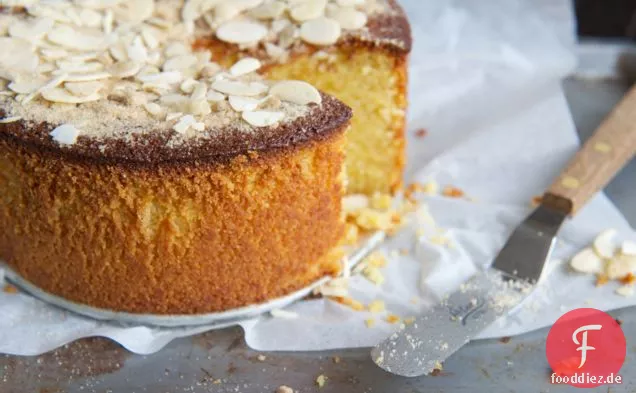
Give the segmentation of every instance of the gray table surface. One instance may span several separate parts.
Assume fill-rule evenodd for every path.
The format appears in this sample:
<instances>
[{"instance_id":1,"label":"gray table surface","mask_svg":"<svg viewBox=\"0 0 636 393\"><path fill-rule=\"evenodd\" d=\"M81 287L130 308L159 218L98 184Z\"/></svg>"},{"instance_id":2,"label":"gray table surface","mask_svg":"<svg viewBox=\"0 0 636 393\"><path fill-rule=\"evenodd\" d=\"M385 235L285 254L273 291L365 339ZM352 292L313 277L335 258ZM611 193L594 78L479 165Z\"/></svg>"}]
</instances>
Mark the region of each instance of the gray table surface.
<instances>
[{"instance_id":1,"label":"gray table surface","mask_svg":"<svg viewBox=\"0 0 636 393\"><path fill-rule=\"evenodd\" d=\"M131 392L173 393L182 392L273 392L279 386L285 384L300 392L370 392L547 392L578 391L572 387L551 385L549 381L550 370L545 359L545 329L506 340L485 340L471 343L450 358L439 375L411 379L395 377L377 368L370 359L367 349L341 350L325 352L288 352L266 353L264 360L258 360L257 353L246 347L241 329L233 328L176 340L155 355L141 356L132 354L109 340L98 338L81 340L36 358L0 355L0 393L27 392L49 393L72 392L126 393ZM577 127L583 139L589 136L626 90L627 84L619 81L601 80L585 80L572 78L563 82ZM622 385L587 390L603 392L636 392L636 364L633 359L636 348L636 309L629 308L610 313L622 321L628 344L627 360L621 371L626 382ZM631 162L607 188L608 193L634 226L636 222L636 162ZM321 390L313 382L320 373L328 377L328 382ZM340 357L337 364L333 357Z\"/></svg>"}]
</instances>

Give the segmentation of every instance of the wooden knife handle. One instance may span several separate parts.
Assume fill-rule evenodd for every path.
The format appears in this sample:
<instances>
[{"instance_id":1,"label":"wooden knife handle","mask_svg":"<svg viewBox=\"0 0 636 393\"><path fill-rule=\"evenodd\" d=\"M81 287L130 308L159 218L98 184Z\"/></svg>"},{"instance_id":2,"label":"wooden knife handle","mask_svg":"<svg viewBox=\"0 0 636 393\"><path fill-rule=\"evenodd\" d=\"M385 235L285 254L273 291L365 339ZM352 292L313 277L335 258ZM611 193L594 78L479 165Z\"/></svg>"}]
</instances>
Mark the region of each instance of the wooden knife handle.
<instances>
[{"instance_id":1,"label":"wooden knife handle","mask_svg":"<svg viewBox=\"0 0 636 393\"><path fill-rule=\"evenodd\" d=\"M574 215L597 192L605 187L616 174L636 153L636 86L631 89L569 163L565 169L549 188L543 198L543 203L558 209L564 213Z\"/></svg>"}]
</instances>

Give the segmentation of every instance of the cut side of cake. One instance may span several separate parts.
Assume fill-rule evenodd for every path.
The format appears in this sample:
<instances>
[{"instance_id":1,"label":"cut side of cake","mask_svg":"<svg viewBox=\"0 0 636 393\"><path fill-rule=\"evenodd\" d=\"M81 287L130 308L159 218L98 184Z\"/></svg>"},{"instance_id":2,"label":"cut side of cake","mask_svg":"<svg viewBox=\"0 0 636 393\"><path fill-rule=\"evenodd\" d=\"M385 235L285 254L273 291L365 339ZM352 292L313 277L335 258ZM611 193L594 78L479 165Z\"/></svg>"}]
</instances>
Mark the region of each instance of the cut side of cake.
<instances>
[{"instance_id":1,"label":"cut side of cake","mask_svg":"<svg viewBox=\"0 0 636 393\"><path fill-rule=\"evenodd\" d=\"M190 12L184 16L197 25L198 47L209 49L216 61L228 65L241 58L257 58L265 64L260 72L268 78L278 80L295 79L307 81L318 88L339 98L353 109L354 115L351 128L347 135L346 162L348 181L348 193L389 193L397 191L401 187L404 161L408 55L411 49L411 31L405 14L395 0L328 0L287 1L273 0L240 2L216 1L214 6L199 0L189 0L188 4Z\"/></svg>"},{"instance_id":2,"label":"cut side of cake","mask_svg":"<svg viewBox=\"0 0 636 393\"><path fill-rule=\"evenodd\" d=\"M145 314L196 314L232 309L286 295L340 269L342 253L339 247L344 227L341 205L345 185L344 164L345 137L352 109L303 81L270 82L255 73L263 64L257 59L244 59L225 68L211 60L210 51L195 51L194 26L181 16L187 11L179 1L125 1L56 1L3 10L0 14L0 42L13 56L0 58L0 257L14 272L45 291L70 301L103 309Z\"/></svg>"}]
</instances>

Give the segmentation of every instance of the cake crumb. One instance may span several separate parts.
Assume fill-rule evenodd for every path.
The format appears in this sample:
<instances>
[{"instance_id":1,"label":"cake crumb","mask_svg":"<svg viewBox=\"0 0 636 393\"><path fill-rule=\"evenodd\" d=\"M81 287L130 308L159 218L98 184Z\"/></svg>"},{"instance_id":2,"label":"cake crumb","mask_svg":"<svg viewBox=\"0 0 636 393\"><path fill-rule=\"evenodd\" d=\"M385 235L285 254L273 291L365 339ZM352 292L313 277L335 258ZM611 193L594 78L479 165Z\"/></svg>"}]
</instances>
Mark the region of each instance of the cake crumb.
<instances>
[{"instance_id":1,"label":"cake crumb","mask_svg":"<svg viewBox=\"0 0 636 393\"><path fill-rule=\"evenodd\" d=\"M370 204L373 209L382 210L387 210L391 208L393 199L391 195L377 192L371 196Z\"/></svg>"},{"instance_id":2,"label":"cake crumb","mask_svg":"<svg viewBox=\"0 0 636 393\"><path fill-rule=\"evenodd\" d=\"M607 275L601 273L599 274L598 275L597 273L595 286L598 287L599 287L603 286L609 282L609 279Z\"/></svg>"},{"instance_id":3,"label":"cake crumb","mask_svg":"<svg viewBox=\"0 0 636 393\"><path fill-rule=\"evenodd\" d=\"M530 204L531 207L535 207L539 206L542 202L543 201L543 197L541 195L537 195L532 198Z\"/></svg>"},{"instance_id":4,"label":"cake crumb","mask_svg":"<svg viewBox=\"0 0 636 393\"><path fill-rule=\"evenodd\" d=\"M324 387L326 383L328 378L324 375L322 374L316 378L316 385L320 388Z\"/></svg>"},{"instance_id":5,"label":"cake crumb","mask_svg":"<svg viewBox=\"0 0 636 393\"><path fill-rule=\"evenodd\" d=\"M368 304L368 310L373 313L380 313L386 311L385 302L381 300L375 300Z\"/></svg>"},{"instance_id":6,"label":"cake crumb","mask_svg":"<svg viewBox=\"0 0 636 393\"><path fill-rule=\"evenodd\" d=\"M337 298L332 298L339 303L349 307L356 311L362 311L365 309L364 305L360 302L350 297L335 297Z\"/></svg>"},{"instance_id":7,"label":"cake crumb","mask_svg":"<svg viewBox=\"0 0 636 393\"><path fill-rule=\"evenodd\" d=\"M389 314L385 319L387 323L394 324L400 322L400 317L394 314Z\"/></svg>"},{"instance_id":8,"label":"cake crumb","mask_svg":"<svg viewBox=\"0 0 636 393\"><path fill-rule=\"evenodd\" d=\"M416 319L415 317L405 317L403 321L406 326L410 325L414 323Z\"/></svg>"},{"instance_id":9,"label":"cake crumb","mask_svg":"<svg viewBox=\"0 0 636 393\"><path fill-rule=\"evenodd\" d=\"M341 362L341 358L338 356L334 356L332 359L333 363L338 364Z\"/></svg>"},{"instance_id":10,"label":"cake crumb","mask_svg":"<svg viewBox=\"0 0 636 393\"><path fill-rule=\"evenodd\" d=\"M276 389L276 393L294 393L294 390L291 388L285 385L281 385Z\"/></svg>"},{"instance_id":11,"label":"cake crumb","mask_svg":"<svg viewBox=\"0 0 636 393\"><path fill-rule=\"evenodd\" d=\"M369 255L365 260L366 264L369 266L377 267L378 268L385 267L387 264L387 260L383 253L380 251L375 251Z\"/></svg>"},{"instance_id":12,"label":"cake crumb","mask_svg":"<svg viewBox=\"0 0 636 393\"><path fill-rule=\"evenodd\" d=\"M443 190L442 194L447 197L456 198L460 198L464 196L464 192L460 189L456 187L450 186L446 186Z\"/></svg>"},{"instance_id":13,"label":"cake crumb","mask_svg":"<svg viewBox=\"0 0 636 393\"><path fill-rule=\"evenodd\" d=\"M365 323L367 328L371 328L375 326L375 319L371 318L369 318L365 320Z\"/></svg>"},{"instance_id":14,"label":"cake crumb","mask_svg":"<svg viewBox=\"0 0 636 393\"><path fill-rule=\"evenodd\" d=\"M383 275L380 270L376 267L372 266L366 266L363 271L363 276L376 285L382 285L385 279Z\"/></svg>"},{"instance_id":15,"label":"cake crumb","mask_svg":"<svg viewBox=\"0 0 636 393\"><path fill-rule=\"evenodd\" d=\"M419 138L423 138L428 135L428 133L427 129L423 128L420 128L415 131L415 136Z\"/></svg>"},{"instance_id":16,"label":"cake crumb","mask_svg":"<svg viewBox=\"0 0 636 393\"><path fill-rule=\"evenodd\" d=\"M628 273L623 277L619 280L622 284L627 285L631 285L635 283L636 281L636 277L632 272Z\"/></svg>"},{"instance_id":17,"label":"cake crumb","mask_svg":"<svg viewBox=\"0 0 636 393\"><path fill-rule=\"evenodd\" d=\"M9 284L5 284L3 288L3 292L10 294L17 294L18 292L18 288L13 285Z\"/></svg>"}]
</instances>

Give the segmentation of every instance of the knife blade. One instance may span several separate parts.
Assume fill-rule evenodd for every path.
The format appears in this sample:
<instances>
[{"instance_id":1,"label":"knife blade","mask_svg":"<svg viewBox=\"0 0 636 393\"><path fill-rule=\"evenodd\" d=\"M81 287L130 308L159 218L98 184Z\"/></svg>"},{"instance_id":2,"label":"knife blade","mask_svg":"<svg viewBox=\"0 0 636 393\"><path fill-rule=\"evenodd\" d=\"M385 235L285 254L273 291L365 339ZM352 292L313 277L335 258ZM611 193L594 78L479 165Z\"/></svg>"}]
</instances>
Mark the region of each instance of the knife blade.
<instances>
[{"instance_id":1,"label":"knife blade","mask_svg":"<svg viewBox=\"0 0 636 393\"><path fill-rule=\"evenodd\" d=\"M636 153L636 86L632 88L572 159L544 194L540 205L512 234L489 269L476 274L457 290L410 325L395 333L371 350L373 361L388 372L404 376L417 376L429 373L443 361L501 316L505 315L529 295L537 284L553 249L558 231L566 217L573 215L591 198L611 180L614 176Z\"/></svg>"}]
</instances>

